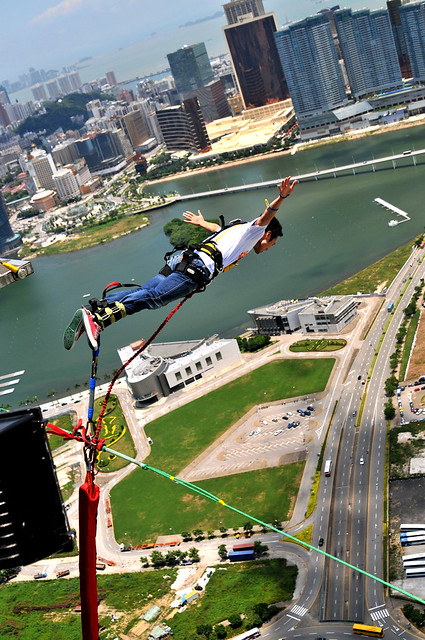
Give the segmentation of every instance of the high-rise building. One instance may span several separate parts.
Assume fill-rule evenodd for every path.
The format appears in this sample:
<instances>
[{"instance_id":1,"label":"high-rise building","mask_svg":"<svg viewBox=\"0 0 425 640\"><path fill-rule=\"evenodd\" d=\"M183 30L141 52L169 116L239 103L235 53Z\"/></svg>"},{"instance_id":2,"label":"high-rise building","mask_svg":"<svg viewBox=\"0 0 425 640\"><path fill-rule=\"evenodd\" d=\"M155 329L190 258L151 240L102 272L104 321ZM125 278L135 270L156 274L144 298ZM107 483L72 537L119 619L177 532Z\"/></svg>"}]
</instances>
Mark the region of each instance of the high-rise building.
<instances>
[{"instance_id":1,"label":"high-rise building","mask_svg":"<svg viewBox=\"0 0 425 640\"><path fill-rule=\"evenodd\" d=\"M135 110L123 116L122 120L121 120L123 128L127 135L132 145L133 149L139 146L150 137L145 120L145 118L141 110Z\"/></svg>"},{"instance_id":2,"label":"high-rise building","mask_svg":"<svg viewBox=\"0 0 425 640\"><path fill-rule=\"evenodd\" d=\"M107 82L111 87L114 86L116 86L118 83L114 71L107 71L105 75Z\"/></svg>"},{"instance_id":3,"label":"high-rise building","mask_svg":"<svg viewBox=\"0 0 425 640\"><path fill-rule=\"evenodd\" d=\"M58 76L57 80L62 94L66 95L72 92L72 88L68 75Z\"/></svg>"},{"instance_id":4,"label":"high-rise building","mask_svg":"<svg viewBox=\"0 0 425 640\"><path fill-rule=\"evenodd\" d=\"M73 71L68 74L68 78L72 91L77 91L81 88L82 84L80 76L78 72L77 71Z\"/></svg>"},{"instance_id":5,"label":"high-rise building","mask_svg":"<svg viewBox=\"0 0 425 640\"><path fill-rule=\"evenodd\" d=\"M11 121L8 113L4 105L0 101L0 124L2 127L6 127L10 125Z\"/></svg>"},{"instance_id":6,"label":"high-rise building","mask_svg":"<svg viewBox=\"0 0 425 640\"><path fill-rule=\"evenodd\" d=\"M22 244L22 240L19 234L15 234L12 229L9 220L8 212L1 193L0 194L0 255L4 255L11 250L15 249Z\"/></svg>"},{"instance_id":7,"label":"high-rise building","mask_svg":"<svg viewBox=\"0 0 425 640\"><path fill-rule=\"evenodd\" d=\"M425 1L419 1L400 6L400 16L410 61L413 79L422 82L425 80Z\"/></svg>"},{"instance_id":8,"label":"high-rise building","mask_svg":"<svg viewBox=\"0 0 425 640\"><path fill-rule=\"evenodd\" d=\"M172 53L167 54L167 56L175 83L177 91L182 94L205 86L214 80L214 75L204 43L198 43L189 46L187 45L180 49Z\"/></svg>"},{"instance_id":9,"label":"high-rise building","mask_svg":"<svg viewBox=\"0 0 425 640\"><path fill-rule=\"evenodd\" d=\"M32 93L35 101L47 101L47 95L43 84L37 84L31 88Z\"/></svg>"},{"instance_id":10,"label":"high-rise building","mask_svg":"<svg viewBox=\"0 0 425 640\"><path fill-rule=\"evenodd\" d=\"M33 179L37 188L41 188L49 190L55 189L52 175L57 171L52 156L41 150L34 150L29 157L28 167L28 171Z\"/></svg>"},{"instance_id":11,"label":"high-rise building","mask_svg":"<svg viewBox=\"0 0 425 640\"><path fill-rule=\"evenodd\" d=\"M112 132L108 131L104 131L92 134L74 142L79 158L85 158L87 165L92 173L101 175L114 172L119 168L124 159L120 149L118 149L116 139Z\"/></svg>"},{"instance_id":12,"label":"high-rise building","mask_svg":"<svg viewBox=\"0 0 425 640\"><path fill-rule=\"evenodd\" d=\"M232 0L222 5L223 6L228 25L237 24L247 18L254 18L265 14L263 3L263 0Z\"/></svg>"},{"instance_id":13,"label":"high-rise building","mask_svg":"<svg viewBox=\"0 0 425 640\"><path fill-rule=\"evenodd\" d=\"M274 13L269 13L262 16L237 24L225 26L223 29L238 85L245 108L258 107L271 103L281 101L289 97L288 90L274 35L277 29L276 19Z\"/></svg>"},{"instance_id":14,"label":"high-rise building","mask_svg":"<svg viewBox=\"0 0 425 640\"><path fill-rule=\"evenodd\" d=\"M404 78L411 78L412 73L409 56L407 50L407 46L400 15L400 8L402 4L402 0L387 0L386 4L391 24L402 76Z\"/></svg>"},{"instance_id":15,"label":"high-rise building","mask_svg":"<svg viewBox=\"0 0 425 640\"><path fill-rule=\"evenodd\" d=\"M279 31L275 35L277 46L296 115L301 129L303 128L303 121L345 105L348 103L343 77L335 48L330 24L326 15L318 14L300 21L293 23Z\"/></svg>"},{"instance_id":16,"label":"high-rise building","mask_svg":"<svg viewBox=\"0 0 425 640\"><path fill-rule=\"evenodd\" d=\"M353 97L358 98L379 92L396 89L402 87L402 80L397 53L388 12L384 9L371 10L367 9L355 11L348 9L341 9L334 12L339 41Z\"/></svg>"},{"instance_id":17,"label":"high-rise building","mask_svg":"<svg viewBox=\"0 0 425 640\"><path fill-rule=\"evenodd\" d=\"M75 146L75 140L67 140L59 144L54 147L51 152L56 166L64 166L73 163L77 160L78 156Z\"/></svg>"},{"instance_id":18,"label":"high-rise building","mask_svg":"<svg viewBox=\"0 0 425 640\"><path fill-rule=\"evenodd\" d=\"M6 89L4 86L0 85L0 104L10 104L10 100Z\"/></svg>"},{"instance_id":19,"label":"high-rise building","mask_svg":"<svg viewBox=\"0 0 425 640\"><path fill-rule=\"evenodd\" d=\"M61 94L57 81L55 79L48 81L46 84L47 89L51 98L54 99L58 98Z\"/></svg>"},{"instance_id":20,"label":"high-rise building","mask_svg":"<svg viewBox=\"0 0 425 640\"><path fill-rule=\"evenodd\" d=\"M156 115L163 139L166 146L169 151L180 150L187 150L195 152L199 152L209 148L210 142L197 98L192 98L184 101L182 105L170 107L157 111Z\"/></svg>"},{"instance_id":21,"label":"high-rise building","mask_svg":"<svg viewBox=\"0 0 425 640\"><path fill-rule=\"evenodd\" d=\"M186 92L182 95L184 99L195 97L198 99L203 117L206 123L219 119L231 116L231 112L224 90L223 85L220 79L210 82L207 86L195 90L191 92Z\"/></svg>"},{"instance_id":22,"label":"high-rise building","mask_svg":"<svg viewBox=\"0 0 425 640\"><path fill-rule=\"evenodd\" d=\"M76 178L73 172L68 168L61 168L53 174L53 182L59 198L62 200L67 198L79 196L80 192L79 186Z\"/></svg>"}]
</instances>

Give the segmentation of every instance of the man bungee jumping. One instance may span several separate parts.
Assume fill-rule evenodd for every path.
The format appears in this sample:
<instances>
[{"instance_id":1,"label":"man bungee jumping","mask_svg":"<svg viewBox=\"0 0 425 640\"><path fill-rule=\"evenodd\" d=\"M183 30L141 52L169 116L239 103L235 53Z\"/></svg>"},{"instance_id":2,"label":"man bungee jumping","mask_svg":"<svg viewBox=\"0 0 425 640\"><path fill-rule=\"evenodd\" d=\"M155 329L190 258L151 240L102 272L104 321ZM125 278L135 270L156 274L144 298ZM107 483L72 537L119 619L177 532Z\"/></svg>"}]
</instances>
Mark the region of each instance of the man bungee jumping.
<instances>
[{"instance_id":1,"label":"man bungee jumping","mask_svg":"<svg viewBox=\"0 0 425 640\"><path fill-rule=\"evenodd\" d=\"M266 208L263 214L250 222L236 222L224 227L205 220L199 210L197 214L187 211L183 213L184 220L193 225L202 227L212 234L200 244L190 246L184 249L171 252L166 255L166 264L160 272L143 285L134 289L126 289L106 295L102 301L91 299L88 305L77 310L64 333L64 347L70 350L85 331L90 347L96 351L98 347L98 336L103 329L124 317L146 309L155 309L185 297L209 284L215 276L233 266L252 249L258 254L266 251L275 244L278 237L283 235L281 226L275 216L283 200L291 194L297 182L286 176L278 186L279 194Z\"/></svg>"}]
</instances>

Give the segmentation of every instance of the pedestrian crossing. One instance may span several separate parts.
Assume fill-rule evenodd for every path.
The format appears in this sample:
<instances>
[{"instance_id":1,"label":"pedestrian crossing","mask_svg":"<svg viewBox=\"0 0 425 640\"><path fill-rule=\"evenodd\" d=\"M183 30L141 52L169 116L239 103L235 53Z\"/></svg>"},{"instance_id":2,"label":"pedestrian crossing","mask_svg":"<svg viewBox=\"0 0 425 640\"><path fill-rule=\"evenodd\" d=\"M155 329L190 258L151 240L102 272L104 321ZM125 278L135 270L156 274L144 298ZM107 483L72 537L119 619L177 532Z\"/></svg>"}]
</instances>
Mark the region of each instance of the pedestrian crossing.
<instances>
[{"instance_id":1,"label":"pedestrian crossing","mask_svg":"<svg viewBox=\"0 0 425 640\"><path fill-rule=\"evenodd\" d=\"M15 388L10 385L19 384L20 378L15 377L24 374L25 370L20 370L22 371L18 371L0 376L0 396L7 395L14 392Z\"/></svg>"},{"instance_id":2,"label":"pedestrian crossing","mask_svg":"<svg viewBox=\"0 0 425 640\"><path fill-rule=\"evenodd\" d=\"M375 611L369 611L371 616L374 621L388 617L390 615L387 609L385 608Z\"/></svg>"},{"instance_id":3,"label":"pedestrian crossing","mask_svg":"<svg viewBox=\"0 0 425 640\"><path fill-rule=\"evenodd\" d=\"M291 610L292 613L301 617L305 615L306 612L307 614L308 609L304 607L297 605L295 605Z\"/></svg>"}]
</instances>

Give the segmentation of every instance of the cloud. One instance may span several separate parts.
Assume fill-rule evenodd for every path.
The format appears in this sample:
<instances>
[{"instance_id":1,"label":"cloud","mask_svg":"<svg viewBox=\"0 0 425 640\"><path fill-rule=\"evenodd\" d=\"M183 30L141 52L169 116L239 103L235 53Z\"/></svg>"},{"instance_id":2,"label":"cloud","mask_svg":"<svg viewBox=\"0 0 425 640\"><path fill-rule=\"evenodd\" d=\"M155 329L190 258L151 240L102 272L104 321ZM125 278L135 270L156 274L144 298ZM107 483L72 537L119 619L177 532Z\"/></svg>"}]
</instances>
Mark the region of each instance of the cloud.
<instances>
[{"instance_id":1,"label":"cloud","mask_svg":"<svg viewBox=\"0 0 425 640\"><path fill-rule=\"evenodd\" d=\"M85 0L62 0L60 3L53 7L48 8L47 10L36 16L29 23L38 23L53 20L73 13L79 9L83 4Z\"/></svg>"}]
</instances>

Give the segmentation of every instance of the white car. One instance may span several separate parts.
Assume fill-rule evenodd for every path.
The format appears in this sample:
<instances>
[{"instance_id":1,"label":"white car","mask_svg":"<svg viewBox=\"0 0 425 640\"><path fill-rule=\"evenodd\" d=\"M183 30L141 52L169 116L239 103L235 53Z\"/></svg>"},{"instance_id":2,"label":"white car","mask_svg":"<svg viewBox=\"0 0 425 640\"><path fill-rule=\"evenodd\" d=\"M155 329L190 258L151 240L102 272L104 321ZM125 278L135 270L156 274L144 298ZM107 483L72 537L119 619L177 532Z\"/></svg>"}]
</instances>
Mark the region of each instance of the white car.
<instances>
[{"instance_id":1,"label":"white car","mask_svg":"<svg viewBox=\"0 0 425 640\"><path fill-rule=\"evenodd\" d=\"M293 413L288 411L287 414L288 416L292 416L293 414Z\"/></svg>"},{"instance_id":2,"label":"white car","mask_svg":"<svg viewBox=\"0 0 425 640\"><path fill-rule=\"evenodd\" d=\"M279 429L274 432L274 436L278 436L279 434L283 432L283 430L281 429Z\"/></svg>"},{"instance_id":3,"label":"white car","mask_svg":"<svg viewBox=\"0 0 425 640\"><path fill-rule=\"evenodd\" d=\"M263 420L261 422L263 425L267 425L269 423L265 420Z\"/></svg>"},{"instance_id":4,"label":"white car","mask_svg":"<svg viewBox=\"0 0 425 640\"><path fill-rule=\"evenodd\" d=\"M249 432L249 436L253 436L255 434L255 430L252 430Z\"/></svg>"},{"instance_id":5,"label":"white car","mask_svg":"<svg viewBox=\"0 0 425 640\"><path fill-rule=\"evenodd\" d=\"M261 428L257 428L259 429L255 430L253 435L257 435L261 433Z\"/></svg>"},{"instance_id":6,"label":"white car","mask_svg":"<svg viewBox=\"0 0 425 640\"><path fill-rule=\"evenodd\" d=\"M359 461L360 465L364 465L364 458L362 457L361 456Z\"/></svg>"}]
</instances>

